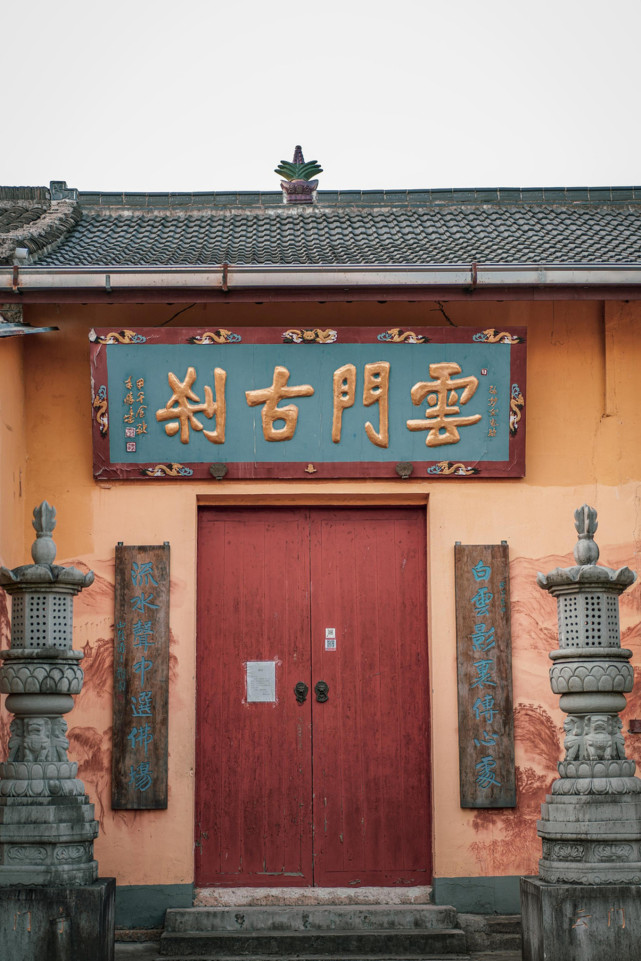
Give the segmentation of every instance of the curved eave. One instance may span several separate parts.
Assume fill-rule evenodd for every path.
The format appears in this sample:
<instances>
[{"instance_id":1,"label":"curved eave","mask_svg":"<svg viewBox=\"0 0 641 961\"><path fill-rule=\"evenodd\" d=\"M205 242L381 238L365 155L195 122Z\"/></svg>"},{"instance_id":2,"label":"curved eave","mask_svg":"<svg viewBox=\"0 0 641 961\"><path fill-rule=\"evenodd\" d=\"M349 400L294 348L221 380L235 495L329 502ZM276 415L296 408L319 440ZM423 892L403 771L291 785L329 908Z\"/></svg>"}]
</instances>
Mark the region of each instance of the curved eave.
<instances>
[{"instance_id":1,"label":"curved eave","mask_svg":"<svg viewBox=\"0 0 641 961\"><path fill-rule=\"evenodd\" d=\"M32 327L29 325L8 323L0 321L0 338L6 337L21 336L46 332L56 331L60 328L54 326L48 327Z\"/></svg>"}]
</instances>

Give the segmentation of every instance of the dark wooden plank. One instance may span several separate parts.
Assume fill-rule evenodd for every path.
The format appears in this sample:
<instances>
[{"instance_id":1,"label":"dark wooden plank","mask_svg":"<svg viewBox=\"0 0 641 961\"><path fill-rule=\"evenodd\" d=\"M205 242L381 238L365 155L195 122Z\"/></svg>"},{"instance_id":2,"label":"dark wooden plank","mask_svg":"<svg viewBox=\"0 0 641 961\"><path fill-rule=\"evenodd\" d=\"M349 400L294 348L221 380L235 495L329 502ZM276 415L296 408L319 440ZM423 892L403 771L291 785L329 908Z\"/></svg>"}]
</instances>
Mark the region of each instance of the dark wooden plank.
<instances>
[{"instance_id":1,"label":"dark wooden plank","mask_svg":"<svg viewBox=\"0 0 641 961\"><path fill-rule=\"evenodd\" d=\"M428 726L429 711L425 585L426 546L425 515L421 509L327 509L312 511L312 681L325 680L330 688L327 703L313 702L314 744L315 883L323 885L391 884L400 886L430 883L429 745ZM327 649L326 630L336 628L336 649Z\"/></svg>"},{"instance_id":2,"label":"dark wooden plank","mask_svg":"<svg viewBox=\"0 0 641 961\"><path fill-rule=\"evenodd\" d=\"M463 808L491 808L514 807L516 803L512 690L509 570L509 549L505 542L498 545L455 545L455 554L458 693L460 801Z\"/></svg>"},{"instance_id":3,"label":"dark wooden plank","mask_svg":"<svg viewBox=\"0 0 641 961\"><path fill-rule=\"evenodd\" d=\"M307 509L232 509L202 509L199 518L198 581L196 795L196 883L202 886L279 885L308 885L312 883L311 789L311 699L299 704L294 689L301 680L309 686L309 521ZM253 700L247 685L248 664L272 669L276 687L265 693L265 701ZM249 667L250 679L257 669Z\"/></svg>"},{"instance_id":4,"label":"dark wooden plank","mask_svg":"<svg viewBox=\"0 0 641 961\"><path fill-rule=\"evenodd\" d=\"M170 544L155 546L126 546L119 543L116 548L115 583L112 803L113 809L163 809L167 807L169 639Z\"/></svg>"}]
</instances>

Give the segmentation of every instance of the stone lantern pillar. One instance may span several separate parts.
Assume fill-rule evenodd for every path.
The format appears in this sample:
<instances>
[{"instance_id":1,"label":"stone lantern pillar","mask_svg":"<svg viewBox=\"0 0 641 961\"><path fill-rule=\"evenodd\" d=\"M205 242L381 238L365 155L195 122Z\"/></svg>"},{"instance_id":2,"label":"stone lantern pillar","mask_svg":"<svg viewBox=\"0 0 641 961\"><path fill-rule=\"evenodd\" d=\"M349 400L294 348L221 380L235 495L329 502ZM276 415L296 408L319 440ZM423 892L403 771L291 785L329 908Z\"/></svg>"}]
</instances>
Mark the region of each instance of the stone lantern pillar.
<instances>
[{"instance_id":1,"label":"stone lantern pillar","mask_svg":"<svg viewBox=\"0 0 641 961\"><path fill-rule=\"evenodd\" d=\"M574 513L578 539L574 550L575 566L538 575L537 584L558 600L559 649L549 655L553 663L549 673L553 692L560 695L560 707L568 716L564 723L565 759L558 764L559 775L543 805L538 830L543 849L538 880L522 879L521 890L525 961L615 961L638 961L641 951L641 780L634 776L635 762L627 758L619 713L626 705L625 695L633 688L632 652L621 648L618 597L637 577L628 567L615 570L598 565L599 550L593 538L597 528L596 511L585 504Z\"/></svg>"},{"instance_id":2,"label":"stone lantern pillar","mask_svg":"<svg viewBox=\"0 0 641 961\"><path fill-rule=\"evenodd\" d=\"M34 512L35 541L31 550L34 563L10 570L0 567L0 585L12 598L11 649L0 652L0 693L7 694L6 707L12 714L7 760L0 764L0 956L18 961L53 957L110 959L113 955L113 908L115 887L113 879L98 880L98 866L93 856L93 843L99 828L82 782L77 777L78 764L68 759L67 723L64 717L73 707L73 695L80 693L83 681L82 652L72 650L73 597L93 582L94 574L55 565L56 548L51 536L55 526L55 510L44 501ZM54 941L58 954L51 953Z\"/></svg>"}]
</instances>

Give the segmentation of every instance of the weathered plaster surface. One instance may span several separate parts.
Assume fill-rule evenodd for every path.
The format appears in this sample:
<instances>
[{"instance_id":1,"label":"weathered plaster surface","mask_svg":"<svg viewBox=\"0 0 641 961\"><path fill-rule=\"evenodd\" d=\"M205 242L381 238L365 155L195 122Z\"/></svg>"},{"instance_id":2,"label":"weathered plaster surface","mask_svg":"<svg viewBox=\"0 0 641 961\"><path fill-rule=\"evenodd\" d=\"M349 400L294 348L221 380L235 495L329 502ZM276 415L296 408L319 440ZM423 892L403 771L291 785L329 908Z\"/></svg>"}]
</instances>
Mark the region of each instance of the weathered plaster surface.
<instances>
[{"instance_id":1,"label":"weathered plaster surface","mask_svg":"<svg viewBox=\"0 0 641 961\"><path fill-rule=\"evenodd\" d=\"M48 499L58 506L61 562L94 569L97 583L76 604L75 648L87 648L85 686L71 718L70 741L102 828L95 850L102 874L114 874L124 885L187 884L193 880L193 855L196 514L199 499L243 496L246 503L273 495L345 497L357 501L376 493L390 500L411 490L428 499L430 634L435 875L447 878L534 873L541 850L534 825L561 752L562 716L549 686L547 653L555 646L556 605L535 586L535 572L568 564L567 519L577 505L586 501L597 508L606 539L600 541L603 563L639 570L641 535L641 446L636 442L637 374L641 359L641 305L631 304L605 310L617 334L606 341L603 304L585 302L496 304L459 302L445 305L447 320L437 304L183 305L29 307L24 316L30 323L59 325L61 332L25 343L25 418L28 449L27 503ZM92 478L91 425L87 331L94 326L132 327L164 323L184 307L175 324L232 328L241 324L330 326L342 323L400 326L425 323L504 327L526 325L529 333L526 476L523 480L450 482L421 480L361 483L273 482L156 484L130 483L97 484ZM130 543L171 543L172 557L169 809L155 812L110 812L111 647L113 634L113 548L118 539ZM497 543L503 538L510 544L518 807L512 812L476 812L459 810L455 711L456 696L453 543ZM623 644L633 649L637 676L641 670L641 591L637 584L622 599ZM641 685L636 686L622 718L641 717ZM629 755L640 759L641 740L627 736ZM11 563L23 561L22 548L12 547ZM611 382L606 410L606 350ZM31 532L24 521L24 544L30 544ZM11 512L2 505L5 526Z\"/></svg>"},{"instance_id":2,"label":"weathered plaster surface","mask_svg":"<svg viewBox=\"0 0 641 961\"><path fill-rule=\"evenodd\" d=\"M23 549L24 476L26 463L27 443L25 420L25 392L23 358L23 337L0 337L0 490L2 494L2 507L0 511L0 561L7 566L12 567L25 562L28 552ZM0 631L2 620L2 609L0 605Z\"/></svg>"}]
</instances>

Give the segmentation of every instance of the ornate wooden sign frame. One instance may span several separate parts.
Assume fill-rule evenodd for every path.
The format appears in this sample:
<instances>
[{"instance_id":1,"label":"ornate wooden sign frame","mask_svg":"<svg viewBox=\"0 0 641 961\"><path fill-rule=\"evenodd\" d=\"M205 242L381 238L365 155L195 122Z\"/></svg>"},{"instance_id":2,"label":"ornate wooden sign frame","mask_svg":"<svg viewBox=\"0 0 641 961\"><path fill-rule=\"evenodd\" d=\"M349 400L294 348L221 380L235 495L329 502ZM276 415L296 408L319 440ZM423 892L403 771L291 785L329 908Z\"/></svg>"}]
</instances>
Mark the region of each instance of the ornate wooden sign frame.
<instances>
[{"instance_id":1,"label":"ornate wooden sign frame","mask_svg":"<svg viewBox=\"0 0 641 961\"><path fill-rule=\"evenodd\" d=\"M99 329L91 332L94 471L95 478L146 479L402 477L428 478L513 477L524 476L526 330L421 327L412 330L361 328L325 329L240 328L236 331L146 328L126 330Z\"/></svg>"}]
</instances>

